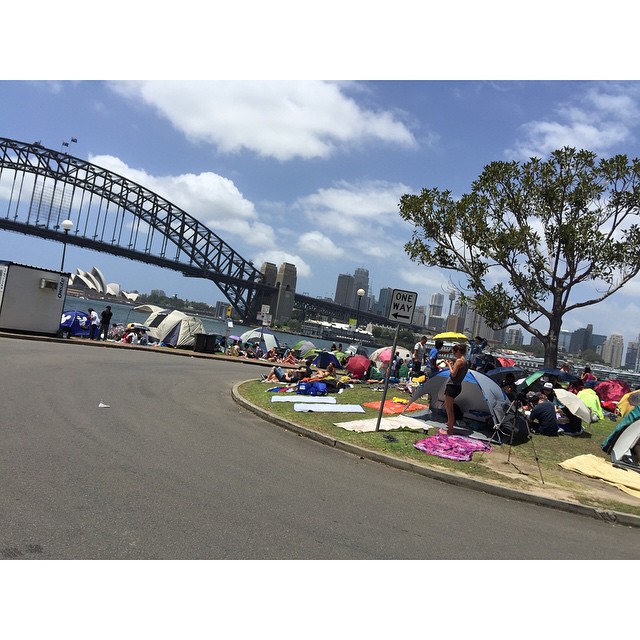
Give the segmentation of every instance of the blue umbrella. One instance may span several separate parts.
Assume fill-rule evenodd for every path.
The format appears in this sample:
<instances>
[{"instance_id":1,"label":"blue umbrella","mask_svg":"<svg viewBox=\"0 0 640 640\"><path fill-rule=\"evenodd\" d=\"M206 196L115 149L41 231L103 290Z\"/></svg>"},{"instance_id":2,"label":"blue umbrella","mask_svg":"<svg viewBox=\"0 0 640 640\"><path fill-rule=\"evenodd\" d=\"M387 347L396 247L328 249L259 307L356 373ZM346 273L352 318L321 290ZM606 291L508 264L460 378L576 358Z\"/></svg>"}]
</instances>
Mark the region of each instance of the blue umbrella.
<instances>
[{"instance_id":1,"label":"blue umbrella","mask_svg":"<svg viewBox=\"0 0 640 640\"><path fill-rule=\"evenodd\" d=\"M505 367L499 367L491 370L486 373L486 375L496 382L500 382L505 378L508 373L513 373L516 380L525 375L525 371L520 367L514 366L507 366Z\"/></svg>"}]
</instances>

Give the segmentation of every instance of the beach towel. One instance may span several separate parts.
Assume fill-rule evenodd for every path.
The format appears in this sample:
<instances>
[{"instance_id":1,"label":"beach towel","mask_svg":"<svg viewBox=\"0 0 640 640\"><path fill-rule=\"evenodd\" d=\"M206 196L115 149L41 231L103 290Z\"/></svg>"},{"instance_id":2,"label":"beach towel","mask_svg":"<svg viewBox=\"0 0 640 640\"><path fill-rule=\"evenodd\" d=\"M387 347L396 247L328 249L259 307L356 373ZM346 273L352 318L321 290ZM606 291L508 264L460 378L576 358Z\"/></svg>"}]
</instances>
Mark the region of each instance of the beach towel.
<instances>
[{"instance_id":1,"label":"beach towel","mask_svg":"<svg viewBox=\"0 0 640 640\"><path fill-rule=\"evenodd\" d=\"M386 400L383 409L383 414L400 414L407 407L407 402L395 402L392 400ZM417 403L413 403L406 411L409 412L428 408L428 405L425 405ZM373 408L379 411L380 407L380 401L373 401L371 402L362 403L364 407Z\"/></svg>"},{"instance_id":2,"label":"beach towel","mask_svg":"<svg viewBox=\"0 0 640 640\"><path fill-rule=\"evenodd\" d=\"M361 405L351 404L329 404L323 403L319 404L303 402L305 403L294 403L294 411L301 412L349 412L364 413L365 411Z\"/></svg>"},{"instance_id":3,"label":"beach towel","mask_svg":"<svg viewBox=\"0 0 640 640\"><path fill-rule=\"evenodd\" d=\"M271 397L271 402L291 402L314 403L336 404L338 400L334 397L328 396L310 396L294 394L288 395L277 395Z\"/></svg>"},{"instance_id":4,"label":"beach towel","mask_svg":"<svg viewBox=\"0 0 640 640\"><path fill-rule=\"evenodd\" d=\"M613 466L610 461L598 457L592 454L584 454L567 460L559 464L562 468L573 471L589 477L599 479L616 487L626 493L635 497L640 498L640 474L632 470L621 469Z\"/></svg>"},{"instance_id":5,"label":"beach towel","mask_svg":"<svg viewBox=\"0 0 640 640\"><path fill-rule=\"evenodd\" d=\"M413 443L415 448L431 455L458 461L468 461L472 459L472 454L478 451L491 451L491 447L488 443L462 436L450 436L441 434L437 434L426 438Z\"/></svg>"}]
</instances>

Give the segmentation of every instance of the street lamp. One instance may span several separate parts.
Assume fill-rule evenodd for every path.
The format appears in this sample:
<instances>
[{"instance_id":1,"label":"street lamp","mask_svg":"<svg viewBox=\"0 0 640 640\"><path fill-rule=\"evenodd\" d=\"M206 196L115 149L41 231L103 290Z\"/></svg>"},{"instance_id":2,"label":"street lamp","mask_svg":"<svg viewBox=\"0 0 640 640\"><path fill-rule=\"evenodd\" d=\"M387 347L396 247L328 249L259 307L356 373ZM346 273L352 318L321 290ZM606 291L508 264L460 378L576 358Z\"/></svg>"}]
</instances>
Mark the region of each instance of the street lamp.
<instances>
[{"instance_id":1,"label":"street lamp","mask_svg":"<svg viewBox=\"0 0 640 640\"><path fill-rule=\"evenodd\" d=\"M60 270L62 273L64 270L64 265L66 249L67 239L68 233L72 229L74 225L73 221L67 219L62 222L62 227L65 233L63 241L63 249L61 265Z\"/></svg>"},{"instance_id":2,"label":"street lamp","mask_svg":"<svg viewBox=\"0 0 640 640\"><path fill-rule=\"evenodd\" d=\"M357 306L356 323L356 331L359 324L359 313L360 309L361 301L366 292L363 288L359 288L356 293L358 302Z\"/></svg>"}]
</instances>

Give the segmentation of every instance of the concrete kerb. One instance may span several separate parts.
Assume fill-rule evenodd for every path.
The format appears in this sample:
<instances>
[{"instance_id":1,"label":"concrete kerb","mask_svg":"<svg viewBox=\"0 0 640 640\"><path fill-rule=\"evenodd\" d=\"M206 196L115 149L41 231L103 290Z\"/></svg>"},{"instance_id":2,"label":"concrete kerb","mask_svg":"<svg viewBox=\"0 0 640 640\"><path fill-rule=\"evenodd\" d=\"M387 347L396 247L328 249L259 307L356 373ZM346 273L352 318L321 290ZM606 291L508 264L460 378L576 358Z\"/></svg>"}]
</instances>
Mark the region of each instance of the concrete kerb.
<instances>
[{"instance_id":1,"label":"concrete kerb","mask_svg":"<svg viewBox=\"0 0 640 640\"><path fill-rule=\"evenodd\" d=\"M616 511L602 510L576 503L559 500L509 488L415 463L333 438L275 415L250 402L239 393L241 382L232 387L232 397L236 403L267 421L293 432L318 442L371 461L381 463L405 471L413 473L458 486L509 499L536 504L542 506L590 517L612 523L640 528L640 517Z\"/></svg>"}]
</instances>

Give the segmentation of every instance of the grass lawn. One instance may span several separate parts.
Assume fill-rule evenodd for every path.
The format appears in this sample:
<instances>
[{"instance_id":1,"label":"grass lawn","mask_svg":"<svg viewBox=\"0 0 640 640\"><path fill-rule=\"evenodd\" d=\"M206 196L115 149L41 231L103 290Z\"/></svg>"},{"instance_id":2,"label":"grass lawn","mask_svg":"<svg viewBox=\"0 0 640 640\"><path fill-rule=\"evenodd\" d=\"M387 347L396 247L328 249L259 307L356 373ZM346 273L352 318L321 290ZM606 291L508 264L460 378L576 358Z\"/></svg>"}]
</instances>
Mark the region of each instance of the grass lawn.
<instances>
[{"instance_id":1,"label":"grass lawn","mask_svg":"<svg viewBox=\"0 0 640 640\"><path fill-rule=\"evenodd\" d=\"M600 444L615 427L616 422L606 419L590 425L580 437L565 436L551 437L536 435L529 442L516 446L492 445L492 452L474 454L472 461L460 462L441 458L424 453L413 446L416 441L436 432L436 428L418 430L406 429L360 433L337 427L334 423L369 418L377 418L379 410L365 407L365 413L330 413L294 412L293 403L272 403L271 398L274 394L266 391L276 385L255 380L243 383L238 389L241 396L264 411L335 439L433 468L461 474L481 480L553 497L562 498L596 508L640 515L640 499L632 497L600 480L592 479L561 468L558 463L582 454L592 454L605 459L609 458L600 448ZM382 399L382 391L373 390L372 385L356 384L336 396L338 404L361 404ZM410 395L390 385L385 399L390 400L395 397L408 399ZM385 439L385 434L390 434L396 439L392 443ZM427 405L427 397L418 402Z\"/></svg>"}]
</instances>

